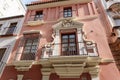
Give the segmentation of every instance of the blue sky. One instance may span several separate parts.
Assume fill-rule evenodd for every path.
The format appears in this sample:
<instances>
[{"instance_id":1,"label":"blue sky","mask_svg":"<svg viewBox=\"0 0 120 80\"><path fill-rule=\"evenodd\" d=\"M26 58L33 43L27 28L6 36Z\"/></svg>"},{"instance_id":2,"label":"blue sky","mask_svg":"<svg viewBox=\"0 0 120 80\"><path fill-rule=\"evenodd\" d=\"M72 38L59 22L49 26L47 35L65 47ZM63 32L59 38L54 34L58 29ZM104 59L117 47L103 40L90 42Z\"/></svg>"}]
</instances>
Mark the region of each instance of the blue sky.
<instances>
[{"instance_id":1,"label":"blue sky","mask_svg":"<svg viewBox=\"0 0 120 80\"><path fill-rule=\"evenodd\" d=\"M35 0L20 0L25 4L27 4L31 2L32 1L37 1Z\"/></svg>"}]
</instances>

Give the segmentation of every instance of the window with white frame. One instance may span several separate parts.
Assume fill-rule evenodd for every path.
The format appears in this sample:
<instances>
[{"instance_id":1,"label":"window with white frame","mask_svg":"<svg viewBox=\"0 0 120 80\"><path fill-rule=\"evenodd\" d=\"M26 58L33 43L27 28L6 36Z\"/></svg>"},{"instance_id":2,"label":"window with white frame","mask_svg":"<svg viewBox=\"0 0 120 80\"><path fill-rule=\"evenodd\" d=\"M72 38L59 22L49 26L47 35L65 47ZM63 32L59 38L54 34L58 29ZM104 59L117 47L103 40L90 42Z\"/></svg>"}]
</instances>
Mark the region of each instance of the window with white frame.
<instances>
[{"instance_id":1,"label":"window with white frame","mask_svg":"<svg viewBox=\"0 0 120 80\"><path fill-rule=\"evenodd\" d=\"M15 23L11 23L9 27L6 28L7 30L6 34L13 34L16 28L17 22L13 22Z\"/></svg>"}]
</instances>

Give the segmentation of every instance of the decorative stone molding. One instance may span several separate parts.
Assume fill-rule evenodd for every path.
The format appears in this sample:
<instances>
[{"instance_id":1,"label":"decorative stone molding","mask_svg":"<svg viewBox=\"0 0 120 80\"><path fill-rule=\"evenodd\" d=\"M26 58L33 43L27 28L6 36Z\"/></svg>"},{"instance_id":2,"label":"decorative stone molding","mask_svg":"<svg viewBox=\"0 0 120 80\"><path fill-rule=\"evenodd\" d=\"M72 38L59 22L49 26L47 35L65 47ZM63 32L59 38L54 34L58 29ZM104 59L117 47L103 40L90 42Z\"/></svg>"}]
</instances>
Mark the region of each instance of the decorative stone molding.
<instances>
[{"instance_id":1,"label":"decorative stone molding","mask_svg":"<svg viewBox=\"0 0 120 80\"><path fill-rule=\"evenodd\" d=\"M24 36L26 34L40 34L40 30L31 30L29 31L25 31L23 32Z\"/></svg>"},{"instance_id":2,"label":"decorative stone molding","mask_svg":"<svg viewBox=\"0 0 120 80\"><path fill-rule=\"evenodd\" d=\"M42 20L38 20L36 21L28 21L25 25L29 26L30 27L40 25L42 25L46 23Z\"/></svg>"},{"instance_id":3,"label":"decorative stone molding","mask_svg":"<svg viewBox=\"0 0 120 80\"><path fill-rule=\"evenodd\" d=\"M109 63L116 62L112 59L102 59L101 62L104 63Z\"/></svg>"},{"instance_id":4,"label":"decorative stone molding","mask_svg":"<svg viewBox=\"0 0 120 80\"><path fill-rule=\"evenodd\" d=\"M112 5L114 5L118 3L120 3L120 1L116 0L111 0L107 2L107 8L108 10L111 6L112 8ZM118 8L119 8L119 7L118 6Z\"/></svg>"},{"instance_id":5,"label":"decorative stone molding","mask_svg":"<svg viewBox=\"0 0 120 80\"><path fill-rule=\"evenodd\" d=\"M24 60L20 61L13 62L13 65L16 67L14 68L18 70L16 71L29 71L29 70L32 66L34 63L34 61L24 61L26 60L22 61Z\"/></svg>"},{"instance_id":6,"label":"decorative stone molding","mask_svg":"<svg viewBox=\"0 0 120 80\"><path fill-rule=\"evenodd\" d=\"M58 76L59 74L59 77L64 78L78 78L81 74L86 72L91 74L93 80L99 80L98 76L99 74L100 69L99 67L100 63L111 63L113 62L112 59L101 59L100 57L96 57L80 56L53 56L55 57L50 57L46 59L42 59L41 58L40 63L42 66L42 71L41 69L43 76L47 76L47 79L49 75L54 72L55 74L56 72Z\"/></svg>"},{"instance_id":7,"label":"decorative stone molding","mask_svg":"<svg viewBox=\"0 0 120 80\"><path fill-rule=\"evenodd\" d=\"M28 4L27 7L30 11L31 10L39 9L42 8L40 9L46 8L58 6L62 6L71 4L84 3L88 3L92 1L93 0L69 0L69 2L65 0L66 1L61 1L63 0L59 1L56 1L53 3L50 2L49 4L49 2L45 4Z\"/></svg>"},{"instance_id":8,"label":"decorative stone molding","mask_svg":"<svg viewBox=\"0 0 120 80\"><path fill-rule=\"evenodd\" d=\"M83 25L84 24L76 21L71 20L73 19L67 18L66 19L60 20L57 24L53 25L52 29L53 28L55 30L65 29L76 28L82 28Z\"/></svg>"},{"instance_id":9,"label":"decorative stone molding","mask_svg":"<svg viewBox=\"0 0 120 80\"><path fill-rule=\"evenodd\" d=\"M98 66L100 62L100 58L99 57L93 58L95 57L90 57L92 58L85 56L87 57L83 56L59 56L57 57L51 57L47 59L41 60L40 61L41 66L42 64L43 69L41 70L43 75L47 76L51 74L53 71L59 75L61 77L67 77L71 78L69 77L73 78L73 77L75 78L76 76L76 78L80 76L83 72L91 72L91 74L98 74L99 69L100 68L95 66ZM94 67L91 67L92 66Z\"/></svg>"}]
</instances>

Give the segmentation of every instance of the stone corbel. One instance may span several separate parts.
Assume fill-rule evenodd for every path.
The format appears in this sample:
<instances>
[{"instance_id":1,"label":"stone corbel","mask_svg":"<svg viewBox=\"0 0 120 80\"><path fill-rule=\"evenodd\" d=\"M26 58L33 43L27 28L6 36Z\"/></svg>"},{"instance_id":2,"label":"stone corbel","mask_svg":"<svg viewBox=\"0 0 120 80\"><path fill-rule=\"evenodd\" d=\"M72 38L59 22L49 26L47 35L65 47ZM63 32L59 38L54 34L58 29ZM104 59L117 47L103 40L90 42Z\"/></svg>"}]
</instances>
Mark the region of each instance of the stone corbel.
<instances>
[{"instance_id":1,"label":"stone corbel","mask_svg":"<svg viewBox=\"0 0 120 80\"><path fill-rule=\"evenodd\" d=\"M17 80L22 80L24 75L17 75Z\"/></svg>"},{"instance_id":2,"label":"stone corbel","mask_svg":"<svg viewBox=\"0 0 120 80\"><path fill-rule=\"evenodd\" d=\"M100 80L98 76L91 76L92 80Z\"/></svg>"}]
</instances>

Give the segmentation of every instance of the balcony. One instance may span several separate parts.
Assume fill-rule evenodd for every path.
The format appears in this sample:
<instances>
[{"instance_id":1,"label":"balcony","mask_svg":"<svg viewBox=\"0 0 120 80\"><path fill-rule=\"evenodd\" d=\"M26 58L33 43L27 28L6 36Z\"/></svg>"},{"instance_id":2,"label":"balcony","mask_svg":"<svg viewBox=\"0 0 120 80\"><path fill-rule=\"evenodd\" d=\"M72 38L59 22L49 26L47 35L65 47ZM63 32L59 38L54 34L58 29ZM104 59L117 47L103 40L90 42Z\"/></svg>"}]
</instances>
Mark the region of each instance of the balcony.
<instances>
[{"instance_id":1,"label":"balcony","mask_svg":"<svg viewBox=\"0 0 120 80\"><path fill-rule=\"evenodd\" d=\"M40 63L43 67L42 72L43 75L49 75L52 71L53 69L57 74L58 75L63 78L77 78L84 72L90 72L91 74L92 75L97 76L98 74L99 68L97 67L101 60L101 58L99 56L97 49L96 43L88 42L79 42L75 44L79 45L78 46L76 50L75 47L71 46L72 47L64 47L65 49L65 51L60 51L61 49L59 51L60 46L64 43L54 44L49 44L45 45L45 46L42 51L42 56L41 56L42 58L40 59ZM59 48L54 48L57 46L59 46ZM55 54L59 53L58 54L58 55Z\"/></svg>"},{"instance_id":2,"label":"balcony","mask_svg":"<svg viewBox=\"0 0 120 80\"><path fill-rule=\"evenodd\" d=\"M45 23L43 19L39 18L35 18L35 15L32 16L31 15L26 24L28 26L34 26L41 25Z\"/></svg>"},{"instance_id":3,"label":"balcony","mask_svg":"<svg viewBox=\"0 0 120 80\"><path fill-rule=\"evenodd\" d=\"M0 30L0 36L11 36L16 35L16 28L18 27L6 27Z\"/></svg>"},{"instance_id":4,"label":"balcony","mask_svg":"<svg viewBox=\"0 0 120 80\"><path fill-rule=\"evenodd\" d=\"M85 42L80 42L76 43L78 46L76 50L74 46L66 47L64 47L64 51L61 52L61 50L59 54L59 48L55 50L54 48L57 46L61 47L60 46L64 44L62 43L55 44L53 45L54 44L49 44L45 46L42 50L42 54L41 58L48 58L54 56L87 56L88 57L89 56L94 57L98 57L99 55L97 50L96 43L88 42L83 43ZM58 55L56 55L57 53L55 55L55 52L58 52ZM85 45L84 46L84 47L81 46Z\"/></svg>"}]
</instances>

